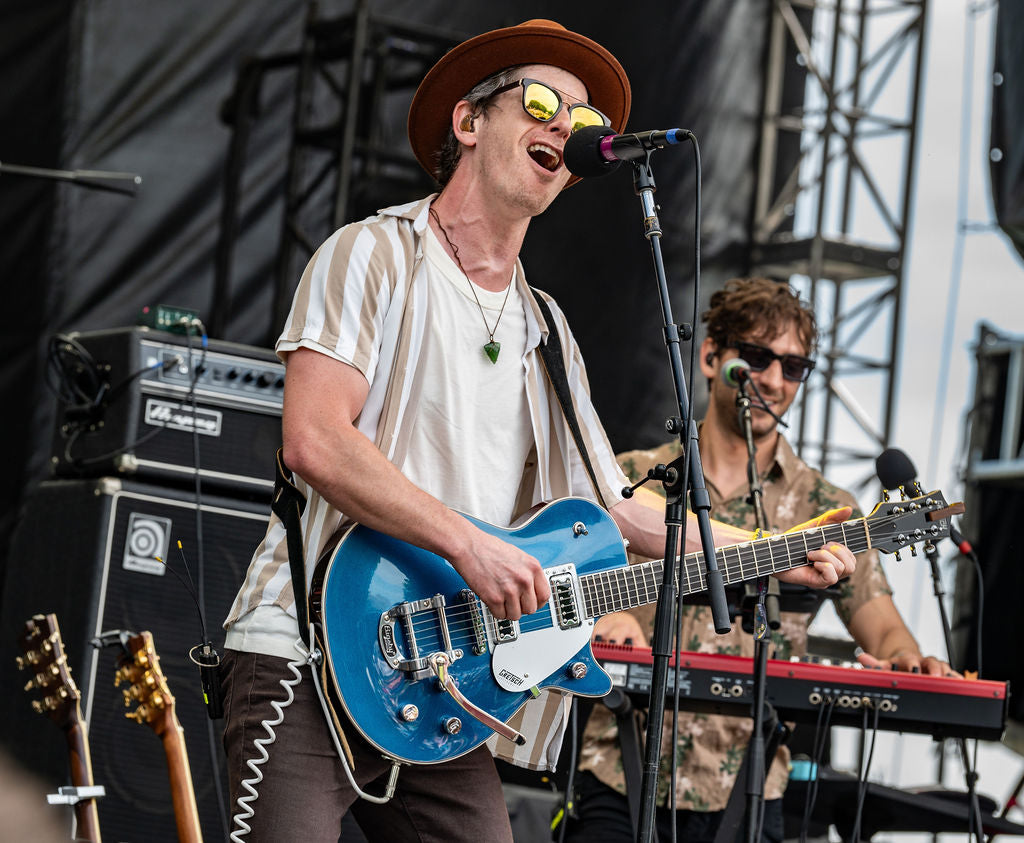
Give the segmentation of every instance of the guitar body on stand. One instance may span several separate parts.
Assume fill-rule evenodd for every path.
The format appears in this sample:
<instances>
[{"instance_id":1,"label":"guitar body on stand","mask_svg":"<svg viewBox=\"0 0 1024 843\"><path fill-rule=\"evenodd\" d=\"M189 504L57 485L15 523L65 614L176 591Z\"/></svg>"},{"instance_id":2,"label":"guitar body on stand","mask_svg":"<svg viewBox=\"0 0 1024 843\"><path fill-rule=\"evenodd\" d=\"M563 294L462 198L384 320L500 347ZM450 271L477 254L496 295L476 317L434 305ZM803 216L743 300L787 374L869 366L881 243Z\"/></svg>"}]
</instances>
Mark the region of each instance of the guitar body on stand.
<instances>
[{"instance_id":1,"label":"guitar body on stand","mask_svg":"<svg viewBox=\"0 0 1024 843\"><path fill-rule=\"evenodd\" d=\"M544 688L591 697L604 696L612 683L591 652L590 637L597 617L657 601L662 577L662 560L629 566L619 529L605 510L582 498L567 498L548 505L516 529L500 528L470 517L475 525L538 558L548 579L552 598L536 612L514 621L496 619L445 559L359 524L346 533L331 557L316 568L310 593L311 614L329 685L322 691L341 706L360 733L386 756L405 763L428 764L449 760L471 751L497 732L515 740L518 733L502 725ZM949 534L949 517L963 510L962 504L947 505L939 491L910 500L879 503L869 517L721 548L715 552L727 585L805 565L807 552L835 541L858 553L873 547L890 553L911 544ZM684 596L707 589L702 553L684 556L678 576Z\"/></svg>"}]
</instances>

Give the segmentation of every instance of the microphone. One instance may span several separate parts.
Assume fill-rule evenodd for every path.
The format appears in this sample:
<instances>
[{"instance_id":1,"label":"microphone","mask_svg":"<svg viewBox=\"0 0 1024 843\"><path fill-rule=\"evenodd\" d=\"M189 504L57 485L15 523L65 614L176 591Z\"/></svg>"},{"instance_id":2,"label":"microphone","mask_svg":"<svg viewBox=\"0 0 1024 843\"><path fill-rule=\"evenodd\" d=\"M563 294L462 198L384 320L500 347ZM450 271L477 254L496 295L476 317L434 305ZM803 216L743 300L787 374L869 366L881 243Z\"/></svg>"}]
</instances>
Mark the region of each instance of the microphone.
<instances>
[{"instance_id":1,"label":"microphone","mask_svg":"<svg viewBox=\"0 0 1024 843\"><path fill-rule=\"evenodd\" d=\"M889 447L876 458L876 472L884 489L895 489L901 486L908 486L914 482L917 475L916 468L906 453L899 449ZM963 555L970 555L973 551L973 547L955 527L950 523L950 537Z\"/></svg>"},{"instance_id":2,"label":"microphone","mask_svg":"<svg viewBox=\"0 0 1024 843\"><path fill-rule=\"evenodd\" d=\"M901 486L910 485L915 480L917 473L912 462L904 451L894 448L888 448L876 458L876 472L882 485L886 489L896 489Z\"/></svg>"},{"instance_id":3,"label":"microphone","mask_svg":"<svg viewBox=\"0 0 1024 843\"><path fill-rule=\"evenodd\" d=\"M720 371L720 376L723 382L730 387L737 388L750 379L750 367L748 363L741 358L732 358L725 362Z\"/></svg>"},{"instance_id":4,"label":"microphone","mask_svg":"<svg viewBox=\"0 0 1024 843\"><path fill-rule=\"evenodd\" d=\"M563 150L563 160L568 170L575 175L585 177L606 175L616 169L621 161L643 160L649 151L678 144L692 135L689 130L677 129L644 131L619 135L610 127L598 126L588 126L580 129L568 137Z\"/></svg>"}]
</instances>

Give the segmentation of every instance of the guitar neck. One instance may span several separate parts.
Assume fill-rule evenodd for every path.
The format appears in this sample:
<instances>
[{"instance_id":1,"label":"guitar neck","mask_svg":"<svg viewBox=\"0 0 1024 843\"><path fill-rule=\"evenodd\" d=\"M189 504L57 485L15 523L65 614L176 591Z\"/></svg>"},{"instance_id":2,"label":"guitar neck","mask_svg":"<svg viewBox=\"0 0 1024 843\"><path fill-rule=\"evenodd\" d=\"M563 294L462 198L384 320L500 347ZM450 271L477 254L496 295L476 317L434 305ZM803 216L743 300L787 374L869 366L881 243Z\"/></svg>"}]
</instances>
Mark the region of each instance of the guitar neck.
<instances>
[{"instance_id":1,"label":"guitar neck","mask_svg":"<svg viewBox=\"0 0 1024 843\"><path fill-rule=\"evenodd\" d=\"M778 573L807 564L806 553L830 543L844 544L857 554L872 547L866 519L861 518L798 532L768 537L745 543L716 548L715 557L726 585L747 581L765 575ZM580 576L587 617L596 617L645 605L658 599L664 575L664 560L648 562ZM679 574L680 589L684 596L708 590L704 552L698 551L684 556Z\"/></svg>"},{"instance_id":2,"label":"guitar neck","mask_svg":"<svg viewBox=\"0 0 1024 843\"><path fill-rule=\"evenodd\" d=\"M179 843L202 843L202 836L183 728L174 716L172 725L163 731L161 738L166 758Z\"/></svg>"},{"instance_id":3,"label":"guitar neck","mask_svg":"<svg viewBox=\"0 0 1024 843\"><path fill-rule=\"evenodd\" d=\"M68 746L71 781L75 788L90 787L94 785L91 757L84 719L81 714L80 706L76 703L74 716L65 730ZM94 798L77 801L74 807L77 828L76 839L100 843L101 839L97 805Z\"/></svg>"}]
</instances>

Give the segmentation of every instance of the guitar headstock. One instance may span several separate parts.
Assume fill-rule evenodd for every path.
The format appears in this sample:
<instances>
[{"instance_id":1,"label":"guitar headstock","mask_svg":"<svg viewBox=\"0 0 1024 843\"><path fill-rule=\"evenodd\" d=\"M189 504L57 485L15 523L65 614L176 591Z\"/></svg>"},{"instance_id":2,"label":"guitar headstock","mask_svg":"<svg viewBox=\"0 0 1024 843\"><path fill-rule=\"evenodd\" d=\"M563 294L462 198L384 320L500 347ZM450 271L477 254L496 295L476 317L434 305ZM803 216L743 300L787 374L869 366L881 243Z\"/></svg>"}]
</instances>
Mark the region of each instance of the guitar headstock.
<instances>
[{"instance_id":1,"label":"guitar headstock","mask_svg":"<svg viewBox=\"0 0 1024 843\"><path fill-rule=\"evenodd\" d=\"M886 500L878 504L866 519L872 547L888 553L896 553L902 548L919 542L930 541L949 536L951 516L964 513L965 509L963 502L948 504L939 490L900 500Z\"/></svg>"},{"instance_id":2,"label":"guitar headstock","mask_svg":"<svg viewBox=\"0 0 1024 843\"><path fill-rule=\"evenodd\" d=\"M63 728L73 725L80 719L79 703L81 694L74 682L67 662L56 614L35 615L25 623L25 630L18 640L24 655L16 657L18 669L30 672L31 677L23 688L30 693L39 692L38 696L31 700L32 710L48 716Z\"/></svg>"},{"instance_id":3,"label":"guitar headstock","mask_svg":"<svg viewBox=\"0 0 1024 843\"><path fill-rule=\"evenodd\" d=\"M126 708L137 704L134 710L127 712L125 716L141 724L147 724L160 736L175 723L174 707L175 701L160 667L160 661L155 649L152 634L148 631L125 637L123 654L118 660L118 665L115 675L115 687L127 683L128 687L122 689Z\"/></svg>"}]
</instances>

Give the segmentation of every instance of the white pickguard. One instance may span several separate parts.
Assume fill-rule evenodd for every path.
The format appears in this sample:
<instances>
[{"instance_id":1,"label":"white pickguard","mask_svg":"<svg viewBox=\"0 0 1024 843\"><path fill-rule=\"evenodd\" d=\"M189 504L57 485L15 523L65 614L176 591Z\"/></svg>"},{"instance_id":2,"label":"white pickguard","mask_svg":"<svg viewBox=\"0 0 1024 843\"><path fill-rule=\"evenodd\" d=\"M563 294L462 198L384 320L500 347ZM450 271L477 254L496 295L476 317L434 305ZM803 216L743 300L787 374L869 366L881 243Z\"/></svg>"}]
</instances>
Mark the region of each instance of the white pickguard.
<instances>
[{"instance_id":1,"label":"white pickguard","mask_svg":"<svg viewBox=\"0 0 1024 843\"><path fill-rule=\"evenodd\" d=\"M494 645L491 664L493 677L498 685L506 691L523 692L537 685L567 663L590 639L594 625L594 619L583 618L580 626L564 630L559 627L552 609L552 627L524 633L520 630L519 637L514 641L504 642ZM575 575L574 567L570 565L545 570L549 577L557 573L572 572L578 607L583 605L578 579Z\"/></svg>"}]
</instances>

